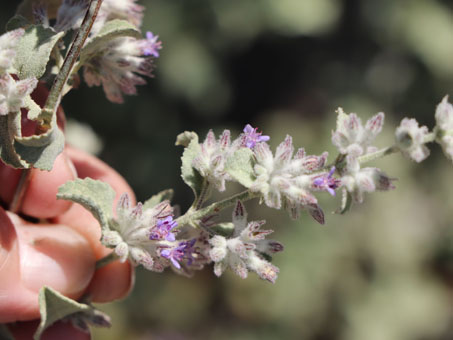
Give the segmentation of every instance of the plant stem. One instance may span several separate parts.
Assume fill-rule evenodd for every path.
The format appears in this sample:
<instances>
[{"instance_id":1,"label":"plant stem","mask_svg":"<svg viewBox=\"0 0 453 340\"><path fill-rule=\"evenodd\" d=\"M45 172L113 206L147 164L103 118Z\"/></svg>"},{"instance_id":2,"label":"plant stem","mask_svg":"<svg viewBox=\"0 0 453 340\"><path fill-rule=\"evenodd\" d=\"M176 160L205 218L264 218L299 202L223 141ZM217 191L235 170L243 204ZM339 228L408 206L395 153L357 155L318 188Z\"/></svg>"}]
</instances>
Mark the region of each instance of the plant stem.
<instances>
[{"instance_id":1,"label":"plant stem","mask_svg":"<svg viewBox=\"0 0 453 340\"><path fill-rule=\"evenodd\" d=\"M260 196L260 193L255 193L247 190L232 196L228 198L218 202L212 204L202 209L198 210L189 209L184 215L176 219L179 227L181 227L191 222L193 222L211 214L217 213L226 208L235 204L237 200L246 201Z\"/></svg>"},{"instance_id":2,"label":"plant stem","mask_svg":"<svg viewBox=\"0 0 453 340\"><path fill-rule=\"evenodd\" d=\"M389 146L391 147L384 148L374 152L357 157L360 164L368 163L369 162L383 157L400 151L400 149L396 146Z\"/></svg>"},{"instance_id":3,"label":"plant stem","mask_svg":"<svg viewBox=\"0 0 453 340\"><path fill-rule=\"evenodd\" d=\"M46 102L42 111L43 121L44 119L43 125L49 127L51 126L52 118L55 114L61 99L62 92L74 65L87 38L90 32L103 0L91 0L89 7L79 30L68 52L60 71L56 77L50 91Z\"/></svg>"},{"instance_id":4,"label":"plant stem","mask_svg":"<svg viewBox=\"0 0 453 340\"><path fill-rule=\"evenodd\" d=\"M118 255L114 252L111 252L110 254L96 261L96 262L95 266L96 270L101 268L112 262L113 262L119 259Z\"/></svg>"},{"instance_id":5,"label":"plant stem","mask_svg":"<svg viewBox=\"0 0 453 340\"><path fill-rule=\"evenodd\" d=\"M423 142L425 143L434 142L436 137L436 133L434 132L432 132L426 135L425 136Z\"/></svg>"}]
</instances>

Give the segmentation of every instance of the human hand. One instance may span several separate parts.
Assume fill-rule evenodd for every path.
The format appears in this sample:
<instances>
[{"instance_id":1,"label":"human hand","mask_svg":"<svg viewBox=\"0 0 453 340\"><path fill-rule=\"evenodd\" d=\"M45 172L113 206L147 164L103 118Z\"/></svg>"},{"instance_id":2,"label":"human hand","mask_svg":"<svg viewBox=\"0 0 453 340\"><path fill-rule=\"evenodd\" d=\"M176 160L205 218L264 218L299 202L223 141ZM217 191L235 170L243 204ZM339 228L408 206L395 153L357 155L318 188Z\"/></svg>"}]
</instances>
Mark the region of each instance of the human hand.
<instances>
[{"instance_id":1,"label":"human hand","mask_svg":"<svg viewBox=\"0 0 453 340\"><path fill-rule=\"evenodd\" d=\"M108 302L125 296L129 291L133 282L133 270L128 263L113 262L95 271L95 262L112 251L100 244L101 231L98 223L92 215L79 205L64 201L56 201L57 188L67 181L78 177L82 178L89 177L107 182L115 189L118 198L124 191L134 198L132 190L121 176L100 160L79 150L67 146L64 151L57 159L51 172L46 172L35 169L31 170L30 180L23 198L18 215L13 213L0 208L0 323L20 322L9 326L12 333L19 339L29 339L39 323L28 321L39 318L38 294L41 287L46 284L74 300L87 295L94 302ZM0 170L0 197L7 207L11 203L20 177L20 171L1 165ZM83 339L89 337L75 329L69 324L59 323L44 333L44 339L60 339L63 333L66 339ZM40 223L31 222L23 219L19 215L38 219Z\"/></svg>"}]
</instances>

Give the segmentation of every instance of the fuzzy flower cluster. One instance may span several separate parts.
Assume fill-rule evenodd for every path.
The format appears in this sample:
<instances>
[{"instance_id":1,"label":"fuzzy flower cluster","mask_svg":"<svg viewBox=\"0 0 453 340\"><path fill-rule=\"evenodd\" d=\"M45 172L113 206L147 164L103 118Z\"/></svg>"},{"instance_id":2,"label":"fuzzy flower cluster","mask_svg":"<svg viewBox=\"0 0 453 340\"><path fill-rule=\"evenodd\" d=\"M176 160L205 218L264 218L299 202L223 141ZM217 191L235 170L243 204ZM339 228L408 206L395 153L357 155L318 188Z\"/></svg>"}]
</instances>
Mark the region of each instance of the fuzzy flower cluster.
<instances>
[{"instance_id":1,"label":"fuzzy flower cluster","mask_svg":"<svg viewBox=\"0 0 453 340\"><path fill-rule=\"evenodd\" d=\"M14 59L17 53L16 48L20 40L24 33L24 29L16 29L0 36L0 116L5 116L12 112L13 113L19 112L21 108L25 106L25 98L30 95L37 85L38 81L36 78L28 78L21 80L16 80L17 78L6 72L13 66Z\"/></svg>"},{"instance_id":2,"label":"fuzzy flower cluster","mask_svg":"<svg viewBox=\"0 0 453 340\"><path fill-rule=\"evenodd\" d=\"M146 82L140 75L152 77L153 65L153 59L160 54L158 52L161 47L161 42L157 40L159 38L148 31L146 39L136 39L131 37L117 38L106 42L104 46L100 46L96 53L85 62L83 74L86 82L89 86L98 86L102 85L107 98L114 103L123 103L123 94L134 95L137 93L136 86L145 84Z\"/></svg>"},{"instance_id":3,"label":"fuzzy flower cluster","mask_svg":"<svg viewBox=\"0 0 453 340\"><path fill-rule=\"evenodd\" d=\"M110 230L103 231L102 243L113 249L122 262L128 260L134 265L141 265L148 270L159 272L170 266L178 273L190 276L194 270L200 270L210 261L208 257L209 245L205 231L190 229L176 230L178 224L173 218L173 209L168 201L164 201L152 207L148 207L139 203L135 207L131 206L130 200L127 194L123 194L119 201L116 209L117 217L111 221Z\"/></svg>"},{"instance_id":4,"label":"fuzzy flower cluster","mask_svg":"<svg viewBox=\"0 0 453 340\"><path fill-rule=\"evenodd\" d=\"M319 191L325 191L335 196L335 191L340 185L340 181L333 176L335 170L334 166L329 172L324 169L327 158L327 151L320 156L312 155L306 155L304 149L299 149L293 157L294 149L290 135L277 147L274 157L267 142L271 138L256 131L258 130L247 124L239 137L231 143L229 130L225 130L217 141L212 131L209 132L204 142L200 144L200 150L193 161L193 166L207 181L215 186L220 191L225 191L225 181L236 180L227 170L225 166L229 159L234 156L234 152L244 147L252 150L254 156L253 161L253 169L251 175L255 180L247 187L253 192L260 193L266 205L275 209L286 208L293 218L298 218L301 210L306 210L320 223L324 224L324 214L313 193Z\"/></svg>"},{"instance_id":5,"label":"fuzzy flower cluster","mask_svg":"<svg viewBox=\"0 0 453 340\"><path fill-rule=\"evenodd\" d=\"M372 144L377 135L381 132L384 121L384 115L382 112L377 114L368 120L364 127L360 119L355 113L346 114L340 107L337 112L338 114L336 128L332 133L332 142L343 156L347 164L338 171L342 176L340 179L342 184L351 195L355 203L362 203L366 192L370 193L379 190L388 190L393 189L392 180L384 172L377 168L372 167L362 168L360 164L360 157L364 157L378 150Z\"/></svg>"},{"instance_id":6,"label":"fuzzy flower cluster","mask_svg":"<svg viewBox=\"0 0 453 340\"><path fill-rule=\"evenodd\" d=\"M241 202L237 201L233 214L232 220L234 225L234 231L231 238L227 238L223 236L217 235L211 238L209 242L212 248L209 253L210 257L214 263L214 272L218 277L229 267L240 277L244 279L247 277L249 271L254 271L263 279L273 283L276 281L279 269L266 260L265 256L270 256L275 253L283 250L283 246L279 242L265 239L266 236L273 232L272 230L260 230L265 221L255 221L247 223L247 214L245 208Z\"/></svg>"},{"instance_id":7,"label":"fuzzy flower cluster","mask_svg":"<svg viewBox=\"0 0 453 340\"><path fill-rule=\"evenodd\" d=\"M161 251L174 245L175 241L175 236L173 230L176 225L172 219L173 215L173 209L168 201L164 201L153 207L144 209L142 204L138 203L135 207L131 207L129 196L125 193L119 200L116 211L118 216L111 224L111 230L103 232L102 243L112 248L122 261L128 259L135 265L143 265L146 269L160 272L169 264L167 260L159 254Z\"/></svg>"},{"instance_id":8,"label":"fuzzy flower cluster","mask_svg":"<svg viewBox=\"0 0 453 340\"><path fill-rule=\"evenodd\" d=\"M428 128L425 126L419 126L419 123L414 119L404 118L401 122L395 133L396 137L397 144L402 152L405 156L419 163L428 157L430 153L429 149L425 146L425 138L429 132Z\"/></svg>"},{"instance_id":9,"label":"fuzzy flower cluster","mask_svg":"<svg viewBox=\"0 0 453 340\"><path fill-rule=\"evenodd\" d=\"M88 86L102 86L108 99L115 103L124 103L123 95L133 95L137 93L136 86L146 84L145 79L141 76L152 77L154 59L158 57L162 44L157 35L147 31L145 38L139 39L132 37L117 37L100 43L83 59L83 76ZM137 4L135 0L104 0L86 43L92 41L107 23L116 19L127 20L138 29L141 25L144 7ZM80 27L89 5L89 0L63 0L58 10L56 20L53 28L57 31L66 31ZM35 7L35 20L46 25L49 21L46 10L38 3Z\"/></svg>"},{"instance_id":10,"label":"fuzzy flower cluster","mask_svg":"<svg viewBox=\"0 0 453 340\"><path fill-rule=\"evenodd\" d=\"M327 172L323 171L327 159L328 153L326 152L319 156L315 155L306 155L303 148L299 149L295 154L291 136L288 135L282 143L278 146L274 156L272 153L268 144L264 143L257 145L254 149L256 161L254 168L256 179L250 187L251 191L261 193L265 203L267 206L278 209L285 207L290 213L293 218L298 218L301 210L307 210L319 223L324 224L324 215L313 192L316 191L325 191L335 194L335 190L341 184L338 180L332 177L333 172Z\"/></svg>"}]
</instances>

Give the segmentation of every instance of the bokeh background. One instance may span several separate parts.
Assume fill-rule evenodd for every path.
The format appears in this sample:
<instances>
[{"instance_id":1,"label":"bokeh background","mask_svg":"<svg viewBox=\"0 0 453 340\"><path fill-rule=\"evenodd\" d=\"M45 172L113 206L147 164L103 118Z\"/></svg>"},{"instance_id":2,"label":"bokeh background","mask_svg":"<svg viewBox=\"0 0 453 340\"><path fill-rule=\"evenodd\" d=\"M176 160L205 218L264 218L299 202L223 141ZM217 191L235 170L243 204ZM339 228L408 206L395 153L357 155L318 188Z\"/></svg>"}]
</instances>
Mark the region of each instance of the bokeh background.
<instances>
[{"instance_id":1,"label":"bokeh background","mask_svg":"<svg viewBox=\"0 0 453 340\"><path fill-rule=\"evenodd\" d=\"M377 141L378 146L386 146L393 142L394 129L404 116L414 117L428 127L433 128L435 107L445 94L453 94L453 1L428 0L150 0L141 2L146 8L143 29L159 34L164 46L156 63L155 78L139 89L139 96L127 98L124 105L115 105L106 100L101 88L90 89L84 84L64 98L63 104L68 117L91 128L93 132L72 123L71 139L90 148L125 177L142 200L163 189L175 188L175 201L183 211L191 204L191 190L183 184L179 173L181 149L174 146L175 136L185 130L193 130L203 137L211 127L218 134L226 127L238 134L247 122L272 136L271 143L275 148L287 133L293 135L296 146L303 146L311 153L331 152L330 161L336 154L330 143L330 134L335 125L335 109L340 105L348 112L357 112L365 120L380 110L386 113L385 129ZM100 306L113 317L113 330L95 330L94 339L247 339L372 340L453 340L453 163L444 157L439 147L433 144L430 157L420 166L395 154L374 164L398 179L396 191L367 195L365 202L343 216L331 214L338 206L338 200L319 194L327 215L327 224L321 227L305 214L297 221L291 221L286 213L257 206L254 202L246 204L251 219L266 219L268 227L276 230L274 237L285 244L285 251L273 259L282 271L275 286L260 280L254 274L244 281L229 272L217 279L209 267L189 279L168 272L157 274L138 269L135 291L127 300ZM11 17L18 2L2 2L1 23Z\"/></svg>"}]
</instances>

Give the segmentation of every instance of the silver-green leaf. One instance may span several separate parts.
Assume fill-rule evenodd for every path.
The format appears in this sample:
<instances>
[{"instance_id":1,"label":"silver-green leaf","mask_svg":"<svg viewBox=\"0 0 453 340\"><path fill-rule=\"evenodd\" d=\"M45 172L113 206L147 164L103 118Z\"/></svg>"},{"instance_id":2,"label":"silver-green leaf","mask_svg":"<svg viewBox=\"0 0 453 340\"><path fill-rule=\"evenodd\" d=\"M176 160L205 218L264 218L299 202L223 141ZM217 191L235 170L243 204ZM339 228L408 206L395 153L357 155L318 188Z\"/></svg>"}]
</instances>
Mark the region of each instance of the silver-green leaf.
<instances>
[{"instance_id":1,"label":"silver-green leaf","mask_svg":"<svg viewBox=\"0 0 453 340\"><path fill-rule=\"evenodd\" d=\"M16 73L20 79L31 78L31 77L40 79L44 73L52 51L59 40L64 34L64 32L59 32L57 33L52 30L41 25L30 25L25 29L25 33L19 42L16 48L17 52L13 65Z\"/></svg>"},{"instance_id":2,"label":"silver-green leaf","mask_svg":"<svg viewBox=\"0 0 453 340\"><path fill-rule=\"evenodd\" d=\"M28 137L16 137L15 140L14 147L20 158L30 164L35 168L50 171L52 168L56 157L63 151L65 139L62 131L57 127L55 127L40 135L35 135Z\"/></svg>"},{"instance_id":3,"label":"silver-green leaf","mask_svg":"<svg viewBox=\"0 0 453 340\"><path fill-rule=\"evenodd\" d=\"M46 329L56 322L62 319L69 319L73 318L77 321L82 320L87 320L90 324L104 326L109 326L101 322L89 322L92 320L100 319L108 320L107 316L90 305L80 303L64 296L51 288L45 286L40 290L39 297L39 302L41 318L40 324L34 335L34 340L39 340Z\"/></svg>"},{"instance_id":4,"label":"silver-green leaf","mask_svg":"<svg viewBox=\"0 0 453 340\"><path fill-rule=\"evenodd\" d=\"M227 159L225 167L225 171L232 177L237 181L244 186L248 188L252 185L255 179L254 170L254 155L252 150L248 148L241 148L235 152L232 156Z\"/></svg>"},{"instance_id":5,"label":"silver-green leaf","mask_svg":"<svg viewBox=\"0 0 453 340\"><path fill-rule=\"evenodd\" d=\"M196 199L198 198L201 192L203 184L203 178L197 170L193 166L193 161L196 156L201 152L201 148L199 144L198 138L199 137L195 135L188 145L184 150L182 158L182 162L181 173L183 179L186 184L191 187L193 191Z\"/></svg>"},{"instance_id":6,"label":"silver-green leaf","mask_svg":"<svg viewBox=\"0 0 453 340\"><path fill-rule=\"evenodd\" d=\"M69 181L58 188L57 199L69 200L80 204L91 212L93 215L99 222L103 230L109 230L109 221L112 217L112 209L113 203L116 193L109 184L98 180L94 180L90 178L83 179L77 179L73 181Z\"/></svg>"},{"instance_id":7,"label":"silver-green leaf","mask_svg":"<svg viewBox=\"0 0 453 340\"><path fill-rule=\"evenodd\" d=\"M20 129L20 124L21 116L20 111L16 113L11 113L5 116L0 116L0 156L3 162L15 168L29 168L29 164L22 160L16 150L14 146L15 140L15 136L21 134Z\"/></svg>"},{"instance_id":8,"label":"silver-green leaf","mask_svg":"<svg viewBox=\"0 0 453 340\"><path fill-rule=\"evenodd\" d=\"M92 38L85 46L82 50L80 55L80 59L82 62L87 59L91 56L96 54L106 44L113 39L120 37L133 37L139 39L141 38L141 34L134 25L129 22L125 20L116 19L106 22L97 35Z\"/></svg>"},{"instance_id":9,"label":"silver-green leaf","mask_svg":"<svg viewBox=\"0 0 453 340\"><path fill-rule=\"evenodd\" d=\"M163 201L168 200L170 201L172 198L174 193L172 189L169 189L162 191L157 194L152 196L151 198L144 202L143 206L143 210L149 209L152 208Z\"/></svg>"}]
</instances>

